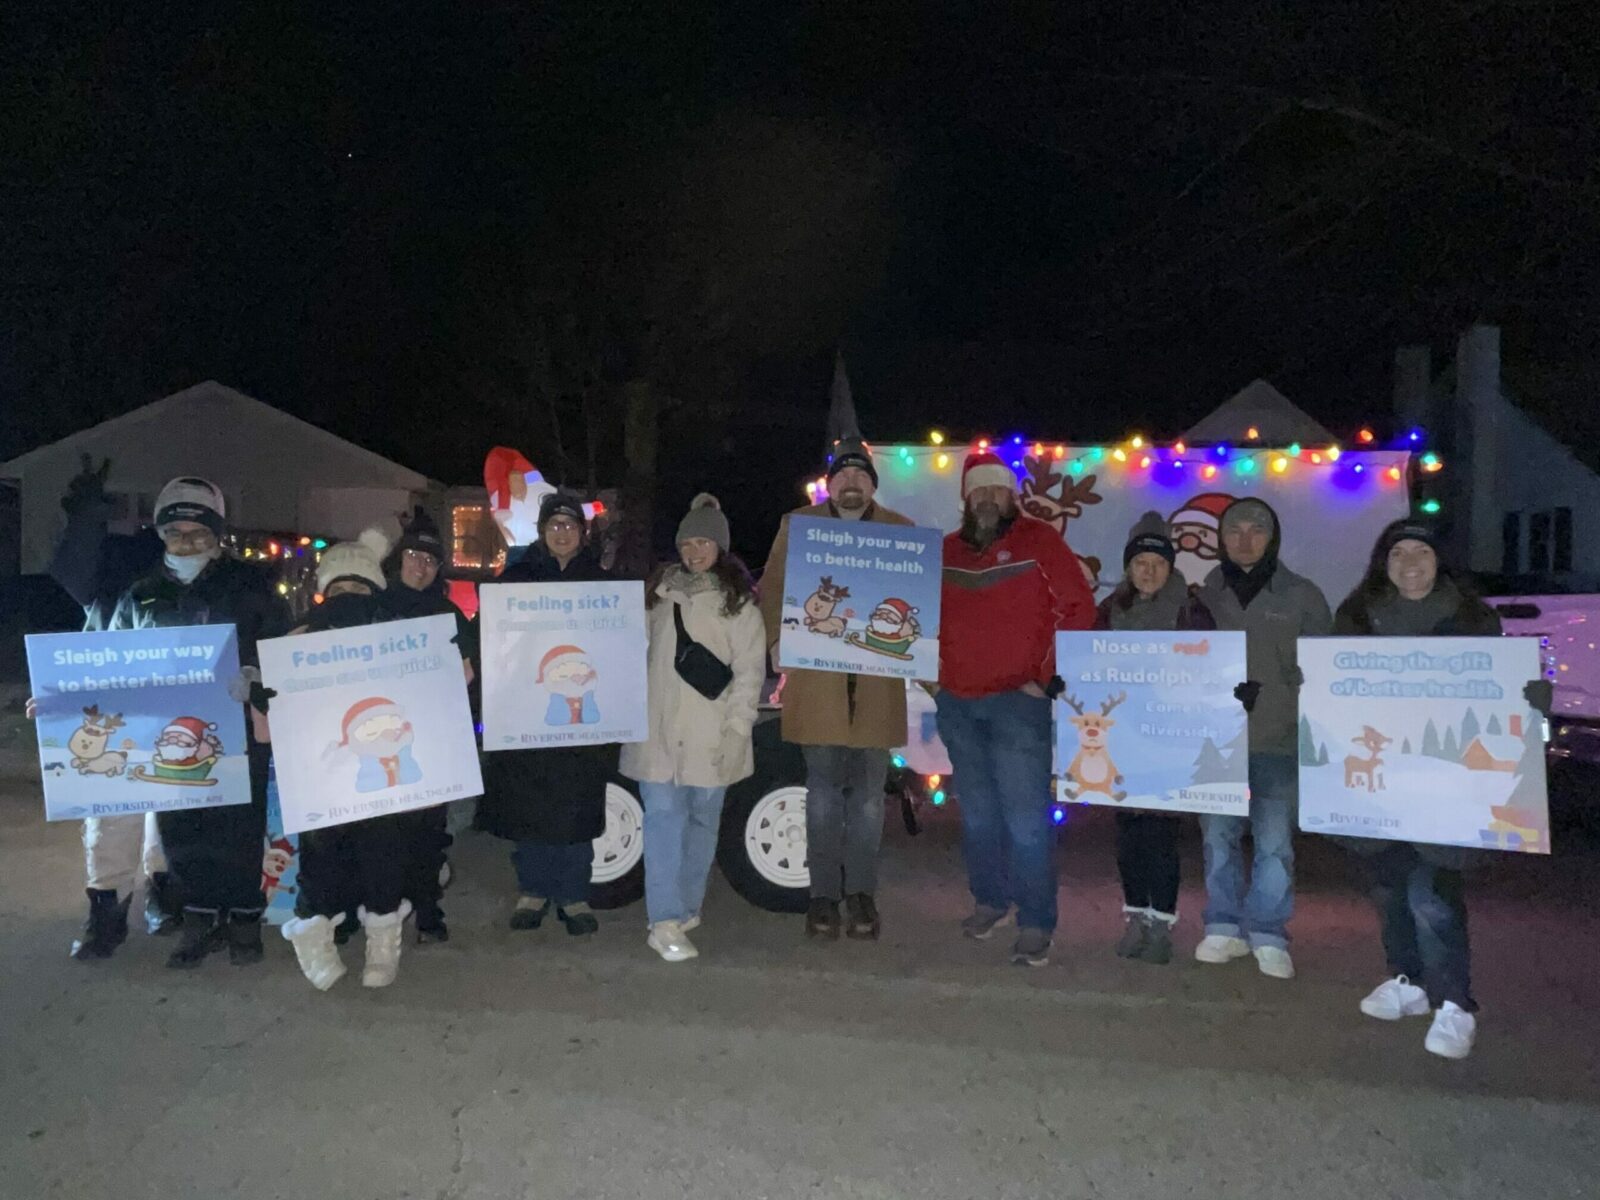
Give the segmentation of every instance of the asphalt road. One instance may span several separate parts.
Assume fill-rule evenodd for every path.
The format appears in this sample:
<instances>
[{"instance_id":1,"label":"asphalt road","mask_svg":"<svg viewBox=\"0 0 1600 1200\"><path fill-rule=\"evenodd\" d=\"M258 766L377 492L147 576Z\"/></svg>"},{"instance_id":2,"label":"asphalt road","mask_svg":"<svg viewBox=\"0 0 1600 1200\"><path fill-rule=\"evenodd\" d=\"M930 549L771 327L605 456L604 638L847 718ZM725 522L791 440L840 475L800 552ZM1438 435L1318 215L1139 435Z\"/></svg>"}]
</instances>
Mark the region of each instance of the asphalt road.
<instances>
[{"instance_id":1,"label":"asphalt road","mask_svg":"<svg viewBox=\"0 0 1600 1200\"><path fill-rule=\"evenodd\" d=\"M1120 918L1105 814L1075 815L1063 841L1063 922L1050 966L1033 970L1006 965L1007 939L972 944L954 932L967 904L950 822L911 840L893 821L886 844L882 943L805 945L798 920L752 910L715 878L697 962L667 966L645 950L641 908L605 915L602 933L582 943L557 929L515 934L503 925L512 878L501 844L470 834L457 847L449 945L407 950L395 987L363 992L354 973L327 995L313 992L274 933L265 965L239 970L216 958L192 974L163 968L168 945L137 933L112 962L84 965L65 954L83 902L76 826L43 824L32 783L0 779L0 1196L23 1198L600 1198L1181 1197L1276 1198L1592 1197L1600 1193L1599 920L1582 884L1600 871L1600 853L1495 860L1472 894L1482 1016L1478 1052L1456 1064L1423 1052L1424 1020L1387 1025L1359 1016L1356 1002L1383 975L1373 919L1329 846L1304 846L1294 982L1264 979L1248 961L1223 967L1121 963L1110 952ZM1198 847L1187 846L1182 949L1196 941Z\"/></svg>"}]
</instances>

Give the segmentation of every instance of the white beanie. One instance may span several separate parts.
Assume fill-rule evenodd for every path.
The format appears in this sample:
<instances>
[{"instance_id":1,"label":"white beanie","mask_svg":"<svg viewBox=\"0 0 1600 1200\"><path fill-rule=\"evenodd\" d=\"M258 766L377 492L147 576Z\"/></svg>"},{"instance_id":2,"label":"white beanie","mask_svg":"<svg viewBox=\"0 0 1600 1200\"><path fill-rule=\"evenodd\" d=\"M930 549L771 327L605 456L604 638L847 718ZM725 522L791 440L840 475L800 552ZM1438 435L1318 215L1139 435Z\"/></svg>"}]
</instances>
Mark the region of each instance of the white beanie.
<instances>
[{"instance_id":1,"label":"white beanie","mask_svg":"<svg viewBox=\"0 0 1600 1200\"><path fill-rule=\"evenodd\" d=\"M317 584L319 592L326 594L333 583L341 579L356 579L369 583L374 590L383 590L386 585L382 564L391 546L390 540L381 529L369 528L363 532L357 540L337 543L323 551L317 570Z\"/></svg>"},{"instance_id":2,"label":"white beanie","mask_svg":"<svg viewBox=\"0 0 1600 1200\"><path fill-rule=\"evenodd\" d=\"M179 521L187 521L204 525L219 537L223 534L226 514L223 493L214 483L198 477L186 476L172 479L159 491L154 508L154 524L157 529Z\"/></svg>"}]
</instances>

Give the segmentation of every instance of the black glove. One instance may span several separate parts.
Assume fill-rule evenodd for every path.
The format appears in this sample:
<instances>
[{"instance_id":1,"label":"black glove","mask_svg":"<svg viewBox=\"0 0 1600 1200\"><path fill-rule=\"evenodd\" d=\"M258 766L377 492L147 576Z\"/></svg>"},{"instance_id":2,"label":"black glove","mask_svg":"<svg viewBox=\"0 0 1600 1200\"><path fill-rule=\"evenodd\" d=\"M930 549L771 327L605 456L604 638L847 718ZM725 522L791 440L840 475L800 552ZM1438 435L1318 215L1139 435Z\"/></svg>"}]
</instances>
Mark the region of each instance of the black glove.
<instances>
[{"instance_id":1,"label":"black glove","mask_svg":"<svg viewBox=\"0 0 1600 1200\"><path fill-rule=\"evenodd\" d=\"M1234 697L1239 701L1247 713L1252 712L1259 696L1262 686L1259 682L1248 680L1237 685L1233 692Z\"/></svg>"},{"instance_id":2,"label":"black glove","mask_svg":"<svg viewBox=\"0 0 1600 1200\"><path fill-rule=\"evenodd\" d=\"M1548 717L1553 706L1553 684L1547 678L1528 681L1523 690L1523 696L1526 702L1544 716Z\"/></svg>"},{"instance_id":3,"label":"black glove","mask_svg":"<svg viewBox=\"0 0 1600 1200\"><path fill-rule=\"evenodd\" d=\"M249 704L254 708L263 713L268 713L270 700L278 694L275 690L267 687L258 680L251 683L249 694Z\"/></svg>"},{"instance_id":4,"label":"black glove","mask_svg":"<svg viewBox=\"0 0 1600 1200\"><path fill-rule=\"evenodd\" d=\"M1045 697L1054 702L1065 690L1065 681L1058 675L1053 675L1044 687Z\"/></svg>"}]
</instances>

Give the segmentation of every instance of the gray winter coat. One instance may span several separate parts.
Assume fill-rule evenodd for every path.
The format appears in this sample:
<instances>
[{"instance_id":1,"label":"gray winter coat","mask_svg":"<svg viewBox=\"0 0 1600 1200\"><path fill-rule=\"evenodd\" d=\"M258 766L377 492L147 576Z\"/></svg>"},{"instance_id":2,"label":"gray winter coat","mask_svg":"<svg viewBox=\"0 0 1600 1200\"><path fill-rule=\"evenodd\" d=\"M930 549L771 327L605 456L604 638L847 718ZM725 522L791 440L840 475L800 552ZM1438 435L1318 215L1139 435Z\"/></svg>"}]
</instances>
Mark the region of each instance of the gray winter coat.
<instances>
[{"instance_id":1,"label":"gray winter coat","mask_svg":"<svg viewBox=\"0 0 1600 1200\"><path fill-rule=\"evenodd\" d=\"M1233 591L1227 586L1220 566L1210 573L1201 588L1200 597L1215 618L1218 630L1244 630L1247 634L1248 678L1262 687L1249 719L1249 742L1251 753L1295 755L1297 746L1299 672L1295 641L1302 636L1326 636L1331 632L1332 618L1328 603L1318 587L1279 562L1268 584L1247 608L1242 607Z\"/></svg>"}]
</instances>

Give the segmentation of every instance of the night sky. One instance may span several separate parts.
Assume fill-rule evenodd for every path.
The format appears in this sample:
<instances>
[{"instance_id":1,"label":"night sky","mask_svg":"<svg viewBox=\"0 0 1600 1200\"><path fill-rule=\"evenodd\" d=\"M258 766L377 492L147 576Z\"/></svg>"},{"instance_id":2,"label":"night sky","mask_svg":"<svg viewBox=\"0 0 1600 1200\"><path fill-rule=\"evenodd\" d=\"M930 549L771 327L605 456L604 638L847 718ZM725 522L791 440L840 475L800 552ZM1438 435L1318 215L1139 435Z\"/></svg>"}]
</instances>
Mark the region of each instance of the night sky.
<instances>
[{"instance_id":1,"label":"night sky","mask_svg":"<svg viewBox=\"0 0 1600 1200\"><path fill-rule=\"evenodd\" d=\"M1337 430L1384 417L1394 345L1427 340L1444 367L1459 329L1475 318L1503 325L1507 380L1520 401L1593 463L1600 378L1600 26L1586 0L1283 3L868 5L565 4L99 6L12 0L3 39L5 176L0 181L0 458L212 377L448 482L473 481L487 445L505 441L574 483L621 481L620 387L645 375L663 396L661 505L675 511L696 489L721 490L753 558L820 453L833 353L842 347L869 438L920 437L929 427L1088 440L1139 430L1169 438L1259 375Z\"/></svg>"}]
</instances>

